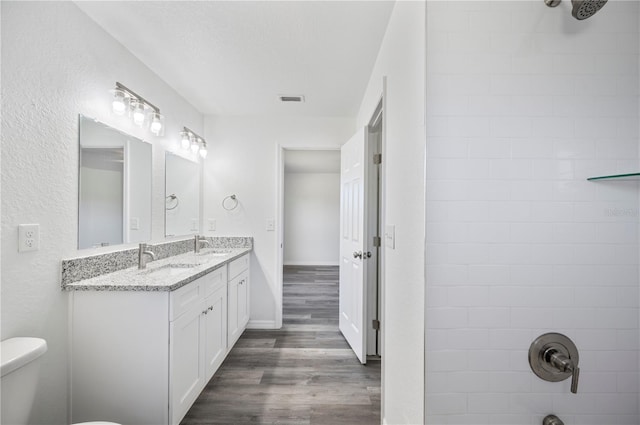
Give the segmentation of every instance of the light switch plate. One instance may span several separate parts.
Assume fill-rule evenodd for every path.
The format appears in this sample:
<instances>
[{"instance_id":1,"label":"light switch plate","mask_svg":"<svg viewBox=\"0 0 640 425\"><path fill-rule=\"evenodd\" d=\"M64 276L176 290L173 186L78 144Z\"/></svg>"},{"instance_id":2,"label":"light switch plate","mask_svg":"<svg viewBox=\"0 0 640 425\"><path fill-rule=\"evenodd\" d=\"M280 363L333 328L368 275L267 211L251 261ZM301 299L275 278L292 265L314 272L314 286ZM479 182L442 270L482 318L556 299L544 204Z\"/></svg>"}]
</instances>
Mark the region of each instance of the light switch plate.
<instances>
[{"instance_id":1,"label":"light switch plate","mask_svg":"<svg viewBox=\"0 0 640 425\"><path fill-rule=\"evenodd\" d=\"M210 219L208 220L209 226L209 231L215 231L216 229L216 219Z\"/></svg>"},{"instance_id":2,"label":"light switch plate","mask_svg":"<svg viewBox=\"0 0 640 425\"><path fill-rule=\"evenodd\" d=\"M130 220L130 230L139 230L139 218L135 217L131 217Z\"/></svg>"},{"instance_id":3,"label":"light switch plate","mask_svg":"<svg viewBox=\"0 0 640 425\"><path fill-rule=\"evenodd\" d=\"M266 222L266 230L269 231L274 231L275 229L275 220L273 219L268 219Z\"/></svg>"},{"instance_id":4,"label":"light switch plate","mask_svg":"<svg viewBox=\"0 0 640 425\"><path fill-rule=\"evenodd\" d=\"M385 247L389 248L390 249L395 249L395 225L386 225L385 228Z\"/></svg>"},{"instance_id":5,"label":"light switch plate","mask_svg":"<svg viewBox=\"0 0 640 425\"><path fill-rule=\"evenodd\" d=\"M199 230L198 225L198 219L194 218L191 221L191 231L197 231Z\"/></svg>"}]
</instances>

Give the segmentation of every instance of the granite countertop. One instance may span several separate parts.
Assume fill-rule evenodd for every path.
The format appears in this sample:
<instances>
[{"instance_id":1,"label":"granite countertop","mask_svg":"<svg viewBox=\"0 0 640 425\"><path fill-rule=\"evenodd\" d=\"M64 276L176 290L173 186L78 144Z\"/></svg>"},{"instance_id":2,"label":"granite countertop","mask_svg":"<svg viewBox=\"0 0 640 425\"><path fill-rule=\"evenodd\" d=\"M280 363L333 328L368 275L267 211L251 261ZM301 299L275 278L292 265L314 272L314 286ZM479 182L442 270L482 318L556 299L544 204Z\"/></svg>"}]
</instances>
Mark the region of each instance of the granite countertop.
<instances>
[{"instance_id":1,"label":"granite countertop","mask_svg":"<svg viewBox=\"0 0 640 425\"><path fill-rule=\"evenodd\" d=\"M139 270L137 266L70 283L64 284L62 289L70 291L173 291L216 269L221 267L251 251L252 247L244 247L240 248L202 248L199 254L190 252L161 259L147 262L147 269Z\"/></svg>"}]
</instances>

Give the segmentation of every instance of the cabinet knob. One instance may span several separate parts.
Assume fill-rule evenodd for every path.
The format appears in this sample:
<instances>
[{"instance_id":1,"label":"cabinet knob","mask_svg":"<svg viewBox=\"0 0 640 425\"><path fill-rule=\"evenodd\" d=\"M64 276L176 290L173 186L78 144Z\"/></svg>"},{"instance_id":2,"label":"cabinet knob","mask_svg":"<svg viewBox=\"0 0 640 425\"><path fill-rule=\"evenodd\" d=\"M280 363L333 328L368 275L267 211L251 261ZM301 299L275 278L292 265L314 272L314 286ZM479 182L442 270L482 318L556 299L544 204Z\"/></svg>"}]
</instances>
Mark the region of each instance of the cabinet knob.
<instances>
[{"instance_id":1,"label":"cabinet knob","mask_svg":"<svg viewBox=\"0 0 640 425\"><path fill-rule=\"evenodd\" d=\"M213 309L213 306L209 306L208 309L210 311L214 310Z\"/></svg>"},{"instance_id":2,"label":"cabinet knob","mask_svg":"<svg viewBox=\"0 0 640 425\"><path fill-rule=\"evenodd\" d=\"M208 310L206 308L203 312L202 310L202 314L206 314L204 315L208 314Z\"/></svg>"}]
</instances>

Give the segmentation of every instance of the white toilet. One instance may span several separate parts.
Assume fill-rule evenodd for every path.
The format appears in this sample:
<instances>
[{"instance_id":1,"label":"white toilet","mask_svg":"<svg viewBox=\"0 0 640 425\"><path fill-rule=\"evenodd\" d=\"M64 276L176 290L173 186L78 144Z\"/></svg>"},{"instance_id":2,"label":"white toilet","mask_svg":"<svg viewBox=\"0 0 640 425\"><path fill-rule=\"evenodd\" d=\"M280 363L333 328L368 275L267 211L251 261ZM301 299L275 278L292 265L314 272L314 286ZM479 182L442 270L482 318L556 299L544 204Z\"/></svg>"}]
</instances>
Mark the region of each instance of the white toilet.
<instances>
[{"instance_id":1,"label":"white toilet","mask_svg":"<svg viewBox=\"0 0 640 425\"><path fill-rule=\"evenodd\" d=\"M33 401L38 380L40 358L47 350L47 345L45 339L26 337L18 337L5 340L0 343L0 356L1 408L1 418L0 423L4 424L19 425L27 424ZM112 422L85 422L77 425L119 425Z\"/></svg>"}]
</instances>

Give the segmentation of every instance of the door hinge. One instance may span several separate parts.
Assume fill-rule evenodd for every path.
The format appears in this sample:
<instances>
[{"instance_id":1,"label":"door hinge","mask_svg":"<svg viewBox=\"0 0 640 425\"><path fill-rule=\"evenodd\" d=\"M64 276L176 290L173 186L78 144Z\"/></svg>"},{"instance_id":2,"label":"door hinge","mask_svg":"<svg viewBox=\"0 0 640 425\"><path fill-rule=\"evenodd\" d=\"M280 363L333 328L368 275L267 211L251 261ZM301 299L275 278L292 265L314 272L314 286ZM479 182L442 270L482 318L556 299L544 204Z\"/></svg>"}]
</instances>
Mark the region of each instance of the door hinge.
<instances>
[{"instance_id":1,"label":"door hinge","mask_svg":"<svg viewBox=\"0 0 640 425\"><path fill-rule=\"evenodd\" d=\"M375 330L380 330L380 321L375 319L373 320L372 321L372 328Z\"/></svg>"},{"instance_id":2,"label":"door hinge","mask_svg":"<svg viewBox=\"0 0 640 425\"><path fill-rule=\"evenodd\" d=\"M373 163L377 165L382 163L382 155L381 153L377 153L373 155Z\"/></svg>"},{"instance_id":3,"label":"door hinge","mask_svg":"<svg viewBox=\"0 0 640 425\"><path fill-rule=\"evenodd\" d=\"M376 247L381 247L381 237L379 236L374 236L373 239L373 246Z\"/></svg>"}]
</instances>

